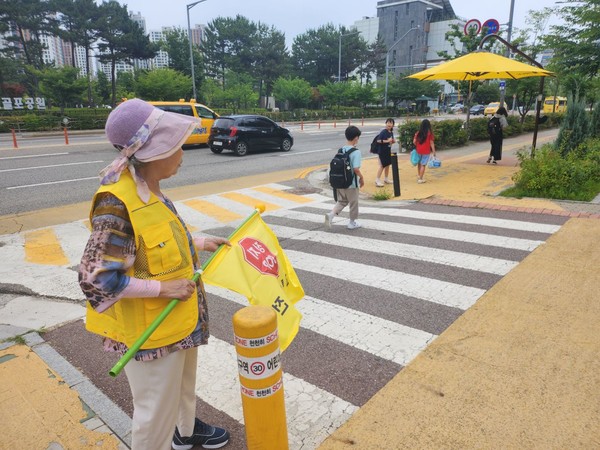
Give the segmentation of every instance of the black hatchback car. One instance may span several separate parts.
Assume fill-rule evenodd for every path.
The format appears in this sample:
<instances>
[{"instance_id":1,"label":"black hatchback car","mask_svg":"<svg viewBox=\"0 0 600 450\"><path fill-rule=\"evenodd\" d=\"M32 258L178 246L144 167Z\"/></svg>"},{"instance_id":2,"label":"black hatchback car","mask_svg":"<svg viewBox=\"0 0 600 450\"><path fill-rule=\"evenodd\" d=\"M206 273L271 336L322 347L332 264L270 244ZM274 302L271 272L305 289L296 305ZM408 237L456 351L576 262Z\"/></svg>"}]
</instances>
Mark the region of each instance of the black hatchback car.
<instances>
[{"instance_id":1,"label":"black hatchback car","mask_svg":"<svg viewBox=\"0 0 600 450\"><path fill-rule=\"evenodd\" d=\"M473 115L482 115L484 114L485 106L483 105L475 104L477 105L473 105L470 109L470 114Z\"/></svg>"},{"instance_id":2,"label":"black hatchback car","mask_svg":"<svg viewBox=\"0 0 600 450\"><path fill-rule=\"evenodd\" d=\"M219 154L225 149L234 151L236 155L243 156L247 154L249 150L261 149L279 149L285 152L290 151L293 144L293 139L288 129L282 127L270 119L260 115L232 115L218 117L211 128L208 144L212 152Z\"/></svg>"}]
</instances>

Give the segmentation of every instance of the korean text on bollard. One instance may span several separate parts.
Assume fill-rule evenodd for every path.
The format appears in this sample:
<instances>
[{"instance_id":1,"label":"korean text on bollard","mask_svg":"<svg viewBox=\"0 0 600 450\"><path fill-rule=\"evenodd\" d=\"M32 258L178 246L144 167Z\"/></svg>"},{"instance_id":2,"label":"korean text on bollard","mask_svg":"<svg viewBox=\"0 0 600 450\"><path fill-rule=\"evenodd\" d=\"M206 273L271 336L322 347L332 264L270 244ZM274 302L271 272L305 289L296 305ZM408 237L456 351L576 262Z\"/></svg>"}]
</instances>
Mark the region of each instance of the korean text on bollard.
<instances>
[{"instance_id":1,"label":"korean text on bollard","mask_svg":"<svg viewBox=\"0 0 600 450\"><path fill-rule=\"evenodd\" d=\"M394 196L397 197L401 195L400 186L400 177L398 163L397 152L392 152L391 155L392 171L392 175L394 192Z\"/></svg>"},{"instance_id":2,"label":"korean text on bollard","mask_svg":"<svg viewBox=\"0 0 600 450\"><path fill-rule=\"evenodd\" d=\"M247 445L248 450L288 450L288 439L281 365L276 313L270 306L248 306L236 312L232 318L240 384Z\"/></svg>"}]
</instances>

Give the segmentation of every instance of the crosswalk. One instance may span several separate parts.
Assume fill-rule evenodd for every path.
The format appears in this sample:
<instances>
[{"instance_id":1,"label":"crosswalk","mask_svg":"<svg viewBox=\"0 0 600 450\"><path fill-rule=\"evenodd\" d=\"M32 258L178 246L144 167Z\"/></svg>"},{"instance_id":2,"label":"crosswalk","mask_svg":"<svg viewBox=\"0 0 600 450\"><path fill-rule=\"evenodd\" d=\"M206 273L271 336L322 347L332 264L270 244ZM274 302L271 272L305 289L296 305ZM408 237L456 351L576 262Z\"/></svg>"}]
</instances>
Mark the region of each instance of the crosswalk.
<instances>
[{"instance_id":1,"label":"crosswalk","mask_svg":"<svg viewBox=\"0 0 600 450\"><path fill-rule=\"evenodd\" d=\"M269 184L175 203L179 212L193 230L226 237L260 202L267 206L263 218L279 238L306 291L306 297L296 305L303 316L299 335L282 357L290 449L315 449L430 343L531 252L543 244L566 220L562 217L509 212L462 209L413 203L390 205L371 203L360 206L361 229L350 231L346 229L347 215L335 218L331 231L323 226L323 214L332 208L333 200L318 193L298 195L286 184ZM78 263L89 234L85 220L53 227L45 236L51 235L52 264L37 263L32 251L44 251L38 229L37 244L27 252L28 233L0 237L3 257L0 263L0 283L19 283L40 294L80 302L81 297L74 268ZM211 341L200 349L197 395L200 401L239 423L243 422L236 358L231 327L231 314L248 303L241 295L207 285L211 316ZM233 439L243 448L243 434ZM74 363L85 370L85 359ZM64 257L56 262L57 248Z\"/></svg>"}]
</instances>

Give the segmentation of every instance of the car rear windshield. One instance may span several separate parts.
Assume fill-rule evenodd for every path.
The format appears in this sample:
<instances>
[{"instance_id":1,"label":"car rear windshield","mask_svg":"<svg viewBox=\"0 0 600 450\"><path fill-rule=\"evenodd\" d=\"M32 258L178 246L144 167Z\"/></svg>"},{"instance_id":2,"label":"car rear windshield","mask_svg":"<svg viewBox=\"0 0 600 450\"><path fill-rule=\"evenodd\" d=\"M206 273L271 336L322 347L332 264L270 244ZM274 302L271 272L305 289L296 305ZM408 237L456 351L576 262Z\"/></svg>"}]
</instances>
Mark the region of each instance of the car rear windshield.
<instances>
[{"instance_id":1,"label":"car rear windshield","mask_svg":"<svg viewBox=\"0 0 600 450\"><path fill-rule=\"evenodd\" d=\"M213 126L213 127L217 128L226 129L230 128L234 123L234 120L230 118L218 118L215 122Z\"/></svg>"}]
</instances>

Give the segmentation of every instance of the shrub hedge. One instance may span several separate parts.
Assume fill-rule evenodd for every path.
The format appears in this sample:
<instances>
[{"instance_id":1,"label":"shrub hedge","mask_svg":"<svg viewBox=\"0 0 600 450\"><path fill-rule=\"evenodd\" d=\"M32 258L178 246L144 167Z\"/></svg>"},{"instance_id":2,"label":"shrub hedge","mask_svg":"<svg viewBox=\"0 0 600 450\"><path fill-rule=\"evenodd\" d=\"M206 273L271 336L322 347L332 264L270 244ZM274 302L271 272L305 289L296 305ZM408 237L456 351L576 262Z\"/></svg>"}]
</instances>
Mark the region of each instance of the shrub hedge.
<instances>
[{"instance_id":1,"label":"shrub hedge","mask_svg":"<svg viewBox=\"0 0 600 450\"><path fill-rule=\"evenodd\" d=\"M544 145L536 153L535 158L531 158L528 153L519 153L521 170L512 177L516 185L503 192L502 196L513 197L528 197L591 201L600 191L600 138L587 140L564 156L551 144Z\"/></svg>"},{"instance_id":2,"label":"shrub hedge","mask_svg":"<svg viewBox=\"0 0 600 450\"><path fill-rule=\"evenodd\" d=\"M62 115L58 109L42 111L0 111L0 133L8 133L12 129L28 132L62 130L64 117L69 118L68 129L75 130L103 129L110 110L105 108L67 108ZM345 108L325 110L303 110L275 112L257 108L243 111L235 111L240 113L262 114L278 122L287 122L329 120L346 121L350 118L354 119L380 117L394 117L409 118L405 124L399 125L398 130L402 147L406 149L412 149L412 137L418 129L420 122L416 115L411 115L406 111L392 111L379 108L366 109L358 108ZM431 117L432 126L436 137L436 146L442 149L459 146L470 140L476 141L488 139L487 130L487 118L470 118L469 136L462 119L453 118L438 121ZM507 136L533 131L534 126L534 116L527 115L523 123L519 123L520 116L508 116L509 128L503 133ZM545 123L540 124L540 129L558 126L564 114L549 114ZM216 110L219 115L233 114L232 110Z\"/></svg>"}]
</instances>

